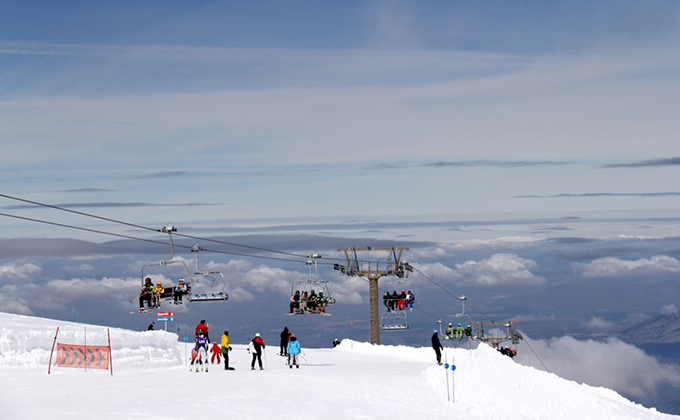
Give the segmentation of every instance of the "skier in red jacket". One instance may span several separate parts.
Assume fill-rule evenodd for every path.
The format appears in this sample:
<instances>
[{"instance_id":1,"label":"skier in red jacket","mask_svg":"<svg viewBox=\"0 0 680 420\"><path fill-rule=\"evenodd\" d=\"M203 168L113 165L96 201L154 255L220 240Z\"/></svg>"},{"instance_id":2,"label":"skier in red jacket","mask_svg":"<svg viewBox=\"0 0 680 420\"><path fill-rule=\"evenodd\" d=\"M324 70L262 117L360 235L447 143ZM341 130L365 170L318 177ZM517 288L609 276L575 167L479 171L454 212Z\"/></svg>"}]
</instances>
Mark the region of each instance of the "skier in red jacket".
<instances>
[{"instance_id":1,"label":"skier in red jacket","mask_svg":"<svg viewBox=\"0 0 680 420\"><path fill-rule=\"evenodd\" d=\"M217 342L213 342L213 344L210 351L212 355L211 358L211 363L215 365L215 359L217 359L217 364L221 364L221 350L220 346Z\"/></svg>"},{"instance_id":2,"label":"skier in red jacket","mask_svg":"<svg viewBox=\"0 0 680 420\"><path fill-rule=\"evenodd\" d=\"M205 320L201 320L199 324L196 326L195 331L195 335L197 336L199 335L199 331L202 331L205 336L207 339L208 343L210 343L209 334L208 329L209 331L209 327Z\"/></svg>"}]
</instances>

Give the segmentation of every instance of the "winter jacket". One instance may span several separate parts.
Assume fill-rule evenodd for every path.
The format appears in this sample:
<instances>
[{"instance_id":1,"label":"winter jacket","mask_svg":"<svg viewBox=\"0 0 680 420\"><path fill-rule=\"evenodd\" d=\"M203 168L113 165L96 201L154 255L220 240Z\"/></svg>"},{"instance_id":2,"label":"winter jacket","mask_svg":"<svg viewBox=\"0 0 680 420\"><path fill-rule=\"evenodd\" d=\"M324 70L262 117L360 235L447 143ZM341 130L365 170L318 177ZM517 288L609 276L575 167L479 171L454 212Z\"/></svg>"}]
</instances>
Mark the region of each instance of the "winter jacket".
<instances>
[{"instance_id":1,"label":"winter jacket","mask_svg":"<svg viewBox=\"0 0 680 420\"><path fill-rule=\"evenodd\" d=\"M195 330L195 334L198 335L199 335L199 330L202 330L204 334L206 334L207 335L209 328L207 324L208 323L200 323L196 326Z\"/></svg>"},{"instance_id":2,"label":"winter jacket","mask_svg":"<svg viewBox=\"0 0 680 420\"><path fill-rule=\"evenodd\" d=\"M437 333L434 333L431 338L432 346L435 350L439 349L443 349L443 347L441 344Z\"/></svg>"},{"instance_id":3,"label":"winter jacket","mask_svg":"<svg viewBox=\"0 0 680 420\"><path fill-rule=\"evenodd\" d=\"M196 345L194 346L197 348L202 347L206 349L207 350L208 341L206 337L202 335L200 335L196 337L195 342Z\"/></svg>"},{"instance_id":4,"label":"winter jacket","mask_svg":"<svg viewBox=\"0 0 680 420\"><path fill-rule=\"evenodd\" d=\"M255 337L249 344L249 350L251 347L253 351L259 354L261 354L263 349L265 348L265 344L261 337Z\"/></svg>"},{"instance_id":5,"label":"winter jacket","mask_svg":"<svg viewBox=\"0 0 680 420\"><path fill-rule=\"evenodd\" d=\"M226 353L229 348L229 339L227 335L223 334L221 340L221 349L222 353Z\"/></svg>"},{"instance_id":6,"label":"winter jacket","mask_svg":"<svg viewBox=\"0 0 680 420\"><path fill-rule=\"evenodd\" d=\"M280 333L280 337L281 345L287 345L288 341L289 343L290 333L290 329L289 331L287 327Z\"/></svg>"},{"instance_id":7,"label":"winter jacket","mask_svg":"<svg viewBox=\"0 0 680 420\"><path fill-rule=\"evenodd\" d=\"M291 339L288 344L287 349L287 353L290 354L300 354L301 350L299 342L296 338L291 338Z\"/></svg>"},{"instance_id":8,"label":"winter jacket","mask_svg":"<svg viewBox=\"0 0 680 420\"><path fill-rule=\"evenodd\" d=\"M213 343L213 347L212 345L210 352L213 354L217 354L221 352L221 350L217 343Z\"/></svg>"}]
</instances>

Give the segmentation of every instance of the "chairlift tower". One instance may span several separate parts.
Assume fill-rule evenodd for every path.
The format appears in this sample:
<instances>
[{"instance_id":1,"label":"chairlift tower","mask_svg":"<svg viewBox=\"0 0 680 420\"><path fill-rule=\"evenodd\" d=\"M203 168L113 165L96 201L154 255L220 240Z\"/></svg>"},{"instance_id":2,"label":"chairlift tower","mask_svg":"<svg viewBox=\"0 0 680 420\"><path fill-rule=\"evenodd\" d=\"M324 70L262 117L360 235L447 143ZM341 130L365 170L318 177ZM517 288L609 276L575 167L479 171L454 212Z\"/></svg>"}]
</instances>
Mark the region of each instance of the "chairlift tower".
<instances>
[{"instance_id":1,"label":"chairlift tower","mask_svg":"<svg viewBox=\"0 0 680 420\"><path fill-rule=\"evenodd\" d=\"M394 275L400 278L406 277L413 269L408 263L402 260L402 253L410 248L400 247L368 247L366 248L339 248L337 252L343 252L346 260L346 265L334 264L334 269L339 271L344 275L362 277L368 280L369 284L369 299L370 307L369 311L370 319L370 340L371 344L380 344L380 325L379 308L380 308L378 280L382 277L390 275ZM386 261L373 261L363 262L359 260L357 252L370 252L373 251L392 251L391 258Z\"/></svg>"}]
</instances>

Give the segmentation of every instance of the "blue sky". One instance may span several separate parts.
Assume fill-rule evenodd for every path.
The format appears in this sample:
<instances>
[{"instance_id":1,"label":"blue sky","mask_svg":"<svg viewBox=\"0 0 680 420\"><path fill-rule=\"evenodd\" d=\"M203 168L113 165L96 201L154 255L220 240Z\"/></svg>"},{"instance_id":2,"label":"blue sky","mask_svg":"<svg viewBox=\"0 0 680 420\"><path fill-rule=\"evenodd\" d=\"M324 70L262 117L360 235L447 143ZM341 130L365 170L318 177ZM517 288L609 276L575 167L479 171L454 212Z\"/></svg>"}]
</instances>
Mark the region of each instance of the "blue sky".
<instances>
[{"instance_id":1,"label":"blue sky","mask_svg":"<svg viewBox=\"0 0 680 420\"><path fill-rule=\"evenodd\" d=\"M655 316L678 314L677 274L680 270L678 190L680 107L680 4L675 1L486 1L143 1L90 2L0 1L0 193L157 228L171 221L184 233L300 253L318 251L335 258L337 246L411 246L408 259L453 292L467 295L486 314L524 319L524 329L537 336L566 335L603 337ZM0 227L0 310L68 319L75 309L81 320L141 328L147 322L129 314L129 296L135 295L141 265L167 257L167 248L142 245L105 236L2 217ZM245 337L251 328L279 323L291 282L306 275L304 265L206 254L205 263L226 273L232 298L224 311L213 306L181 309L185 328L197 317L236 320ZM344 278L327 269L321 275L337 283L342 301L324 333L315 331L311 321L293 320L311 335L306 342L325 343L331 334L365 334L366 288L360 279ZM0 212L144 237L129 227L25 205L0 197ZM412 279L429 313L450 315L459 309L421 276ZM414 334L431 329L429 315L415 315ZM387 340L417 342L416 334ZM273 303L253 315L262 299ZM356 332L347 331L350 320L357 320Z\"/></svg>"},{"instance_id":2,"label":"blue sky","mask_svg":"<svg viewBox=\"0 0 680 420\"><path fill-rule=\"evenodd\" d=\"M0 7L0 134L8 147L2 155L4 190L52 202L85 202L214 203L201 209L206 218L341 216L348 214L428 215L457 213L675 209L678 196L627 197L615 194L676 192L673 177L678 162L637 167L606 167L612 164L668 159L680 155L675 139L678 78L678 4L671 2L502 2L487 3L382 1L354 2L69 2L5 2ZM194 211L176 208L166 216L178 221L191 221ZM118 207L111 211L135 218L140 215ZM609 196L582 196L594 193L615 193ZM563 198L540 198L560 194L573 194Z\"/></svg>"}]
</instances>

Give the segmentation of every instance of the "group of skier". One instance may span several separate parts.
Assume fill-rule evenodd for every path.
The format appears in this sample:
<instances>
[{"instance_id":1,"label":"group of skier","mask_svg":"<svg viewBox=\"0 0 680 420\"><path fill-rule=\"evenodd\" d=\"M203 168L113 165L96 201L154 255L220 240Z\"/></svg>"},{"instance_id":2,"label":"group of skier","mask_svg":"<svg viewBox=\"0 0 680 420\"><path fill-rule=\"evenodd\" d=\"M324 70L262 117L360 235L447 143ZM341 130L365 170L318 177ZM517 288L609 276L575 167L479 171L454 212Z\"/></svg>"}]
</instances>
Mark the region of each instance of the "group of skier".
<instances>
[{"instance_id":1,"label":"group of skier","mask_svg":"<svg viewBox=\"0 0 680 420\"><path fill-rule=\"evenodd\" d=\"M194 342L195 344L192 350L192 355L190 371L203 371L208 372L208 346L211 342L209 336L209 326L205 320L201 320L195 329L196 338ZM296 336L286 326L281 334L281 356L287 356L287 363L290 369L294 366L299 369L299 363L298 358L301 352L301 348ZM210 363L215 364L216 359L218 365L221 363L220 358L224 357L224 370L235 370L235 368L229 366L229 352L233 349L229 344L229 333L225 330L221 338L220 345L213 343L210 351L212 355ZM264 370L262 359L262 355L266 346L264 341L258 332L250 341L247 349L248 353L252 355L251 366L251 370L255 370L256 362L260 370Z\"/></svg>"},{"instance_id":2,"label":"group of skier","mask_svg":"<svg viewBox=\"0 0 680 420\"><path fill-rule=\"evenodd\" d=\"M140 291L139 300L139 311L142 312L149 311L155 309L160 308L162 299L166 297L172 297L174 304L182 304L182 297L189 293L189 287L185 282L184 278L180 278L177 286L171 286L169 291L163 286L162 281L157 281L156 285L154 286L151 278L147 277L144 282Z\"/></svg>"},{"instance_id":3,"label":"group of skier","mask_svg":"<svg viewBox=\"0 0 680 420\"><path fill-rule=\"evenodd\" d=\"M383 296L383 303L385 307L388 312L393 311L409 309L413 310L413 305L415 301L415 294L411 291L402 290L398 294L396 290L391 294L386 290Z\"/></svg>"},{"instance_id":4,"label":"group of skier","mask_svg":"<svg viewBox=\"0 0 680 420\"><path fill-rule=\"evenodd\" d=\"M310 292L304 291L302 293L298 290L296 290L290 299L289 312L291 314L302 314L306 312L317 313L326 313L326 307L328 303L328 298L323 291L315 292L313 288Z\"/></svg>"}]
</instances>

